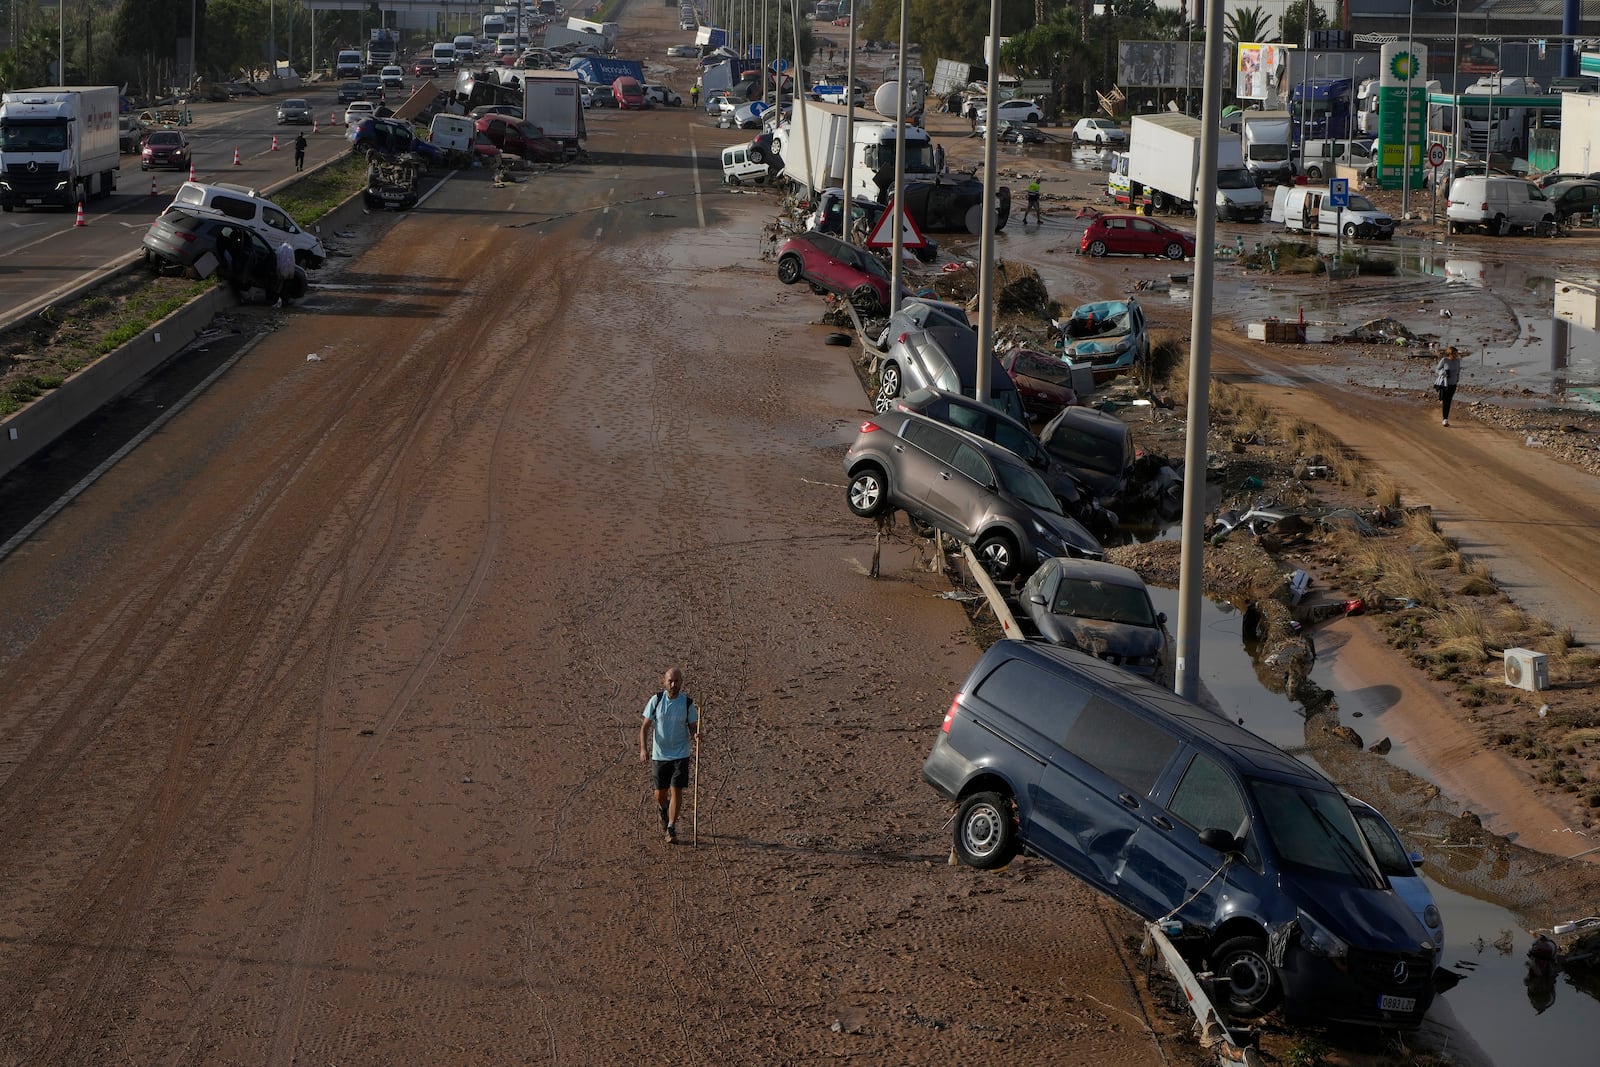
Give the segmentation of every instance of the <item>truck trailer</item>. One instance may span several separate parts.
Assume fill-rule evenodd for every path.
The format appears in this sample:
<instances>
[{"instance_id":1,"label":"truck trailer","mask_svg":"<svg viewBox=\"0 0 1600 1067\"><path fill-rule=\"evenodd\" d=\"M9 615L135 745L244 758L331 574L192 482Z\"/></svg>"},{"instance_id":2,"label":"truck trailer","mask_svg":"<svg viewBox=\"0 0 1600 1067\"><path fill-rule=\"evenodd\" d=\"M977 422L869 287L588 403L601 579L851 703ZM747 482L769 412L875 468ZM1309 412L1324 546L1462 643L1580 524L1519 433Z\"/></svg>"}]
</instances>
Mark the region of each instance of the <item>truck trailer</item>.
<instances>
[{"instance_id":1,"label":"truck trailer","mask_svg":"<svg viewBox=\"0 0 1600 1067\"><path fill-rule=\"evenodd\" d=\"M1192 210L1200 187L1200 143L1203 127L1200 120L1181 114L1135 115L1130 124L1130 139L1125 169L1116 163L1112 171L1128 186L1129 204L1146 206L1151 210ZM1265 209L1261 192L1244 166L1240 142L1221 128L1217 132L1218 162L1216 202L1219 218L1260 222Z\"/></svg>"},{"instance_id":2,"label":"truck trailer","mask_svg":"<svg viewBox=\"0 0 1600 1067\"><path fill-rule=\"evenodd\" d=\"M119 90L114 86L50 86L6 92L0 98L0 208L9 213L17 206L58 206L69 208L92 197L109 195L115 190L120 164L118 121Z\"/></svg>"},{"instance_id":3,"label":"truck trailer","mask_svg":"<svg viewBox=\"0 0 1600 1067\"><path fill-rule=\"evenodd\" d=\"M524 120L538 126L546 137L561 143L569 155L581 152L586 133L583 104L578 73L571 71L530 70L523 73L524 102L523 107Z\"/></svg>"}]
</instances>

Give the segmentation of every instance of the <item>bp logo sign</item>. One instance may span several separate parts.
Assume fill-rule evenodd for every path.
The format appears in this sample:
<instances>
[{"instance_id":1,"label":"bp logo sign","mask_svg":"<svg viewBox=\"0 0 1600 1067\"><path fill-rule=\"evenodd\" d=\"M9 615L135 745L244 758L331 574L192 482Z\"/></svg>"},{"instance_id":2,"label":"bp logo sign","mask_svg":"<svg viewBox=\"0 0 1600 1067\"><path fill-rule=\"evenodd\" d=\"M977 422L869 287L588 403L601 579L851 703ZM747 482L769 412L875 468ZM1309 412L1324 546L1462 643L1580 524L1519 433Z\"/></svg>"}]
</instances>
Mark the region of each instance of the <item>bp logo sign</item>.
<instances>
[{"instance_id":1,"label":"bp logo sign","mask_svg":"<svg viewBox=\"0 0 1600 1067\"><path fill-rule=\"evenodd\" d=\"M1390 62L1390 70L1395 81L1409 83L1417 72L1417 59L1411 52L1402 51L1394 54Z\"/></svg>"}]
</instances>

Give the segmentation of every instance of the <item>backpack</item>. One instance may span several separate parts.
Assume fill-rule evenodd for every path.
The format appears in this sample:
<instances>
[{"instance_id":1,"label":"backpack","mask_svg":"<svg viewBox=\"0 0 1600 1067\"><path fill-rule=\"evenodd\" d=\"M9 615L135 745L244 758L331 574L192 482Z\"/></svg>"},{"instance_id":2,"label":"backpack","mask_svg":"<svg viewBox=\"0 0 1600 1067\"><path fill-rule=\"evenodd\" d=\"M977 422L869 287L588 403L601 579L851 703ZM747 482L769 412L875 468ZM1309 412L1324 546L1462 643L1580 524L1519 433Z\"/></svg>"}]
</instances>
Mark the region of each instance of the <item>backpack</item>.
<instances>
[{"instance_id":1,"label":"backpack","mask_svg":"<svg viewBox=\"0 0 1600 1067\"><path fill-rule=\"evenodd\" d=\"M669 699L665 690L663 689L654 696L651 703L651 713L655 715L668 699ZM694 701L686 692L681 694L684 698L686 702L686 711L694 706Z\"/></svg>"}]
</instances>

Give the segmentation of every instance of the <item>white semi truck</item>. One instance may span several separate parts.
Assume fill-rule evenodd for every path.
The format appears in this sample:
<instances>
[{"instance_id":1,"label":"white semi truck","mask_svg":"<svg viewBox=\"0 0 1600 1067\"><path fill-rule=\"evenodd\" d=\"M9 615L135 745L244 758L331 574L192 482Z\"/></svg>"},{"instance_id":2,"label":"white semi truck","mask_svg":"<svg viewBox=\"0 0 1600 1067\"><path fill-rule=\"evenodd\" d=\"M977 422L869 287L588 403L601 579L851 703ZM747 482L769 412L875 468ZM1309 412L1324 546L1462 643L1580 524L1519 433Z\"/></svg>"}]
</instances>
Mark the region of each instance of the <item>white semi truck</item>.
<instances>
[{"instance_id":1,"label":"white semi truck","mask_svg":"<svg viewBox=\"0 0 1600 1067\"><path fill-rule=\"evenodd\" d=\"M1131 120L1126 172L1131 202L1148 204L1152 210L1192 210L1200 184L1200 141L1203 127L1200 120L1181 114L1137 115ZM1244 166L1240 141L1230 132L1218 129L1217 207L1219 218L1243 221L1260 221L1264 213L1263 195Z\"/></svg>"},{"instance_id":2,"label":"white semi truck","mask_svg":"<svg viewBox=\"0 0 1600 1067\"><path fill-rule=\"evenodd\" d=\"M18 206L58 206L70 208L81 201L114 192L121 164L118 129L119 93L115 86L48 86L7 92L0 99L0 209L9 212Z\"/></svg>"}]
</instances>

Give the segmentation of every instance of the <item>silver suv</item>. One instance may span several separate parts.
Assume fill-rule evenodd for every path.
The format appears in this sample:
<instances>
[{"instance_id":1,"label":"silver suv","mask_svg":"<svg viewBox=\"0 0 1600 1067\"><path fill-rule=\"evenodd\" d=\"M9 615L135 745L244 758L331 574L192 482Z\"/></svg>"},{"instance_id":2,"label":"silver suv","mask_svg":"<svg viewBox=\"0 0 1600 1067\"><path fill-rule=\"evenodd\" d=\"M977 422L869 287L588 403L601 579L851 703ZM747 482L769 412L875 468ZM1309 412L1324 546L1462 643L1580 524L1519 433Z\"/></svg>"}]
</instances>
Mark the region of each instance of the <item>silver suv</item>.
<instances>
[{"instance_id":1,"label":"silver suv","mask_svg":"<svg viewBox=\"0 0 1600 1067\"><path fill-rule=\"evenodd\" d=\"M976 374L979 356L976 333L971 329L939 320L931 320L924 329L909 329L893 337L881 359L879 373L879 390L874 399L874 411L884 412L893 408L898 398L916 389L936 388L971 397L976 395ZM1027 416L1014 383L999 361L991 354L986 357L989 361L990 403L999 410L1025 423Z\"/></svg>"},{"instance_id":2,"label":"silver suv","mask_svg":"<svg viewBox=\"0 0 1600 1067\"><path fill-rule=\"evenodd\" d=\"M1061 512L1058 501L1040 476L1008 448L929 418L908 412L886 412L862 424L858 438L844 458L843 467L848 479L847 503L853 513L868 518L895 507L905 510L913 521L940 530L974 546L981 563L999 580L1027 577L1043 560L1063 555L1100 560L1105 550L1087 529Z\"/></svg>"}]
</instances>

